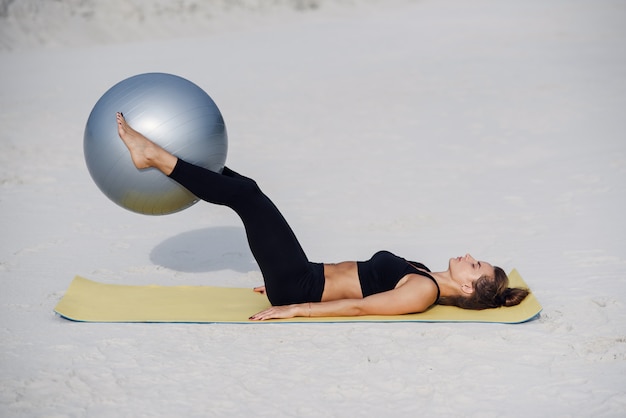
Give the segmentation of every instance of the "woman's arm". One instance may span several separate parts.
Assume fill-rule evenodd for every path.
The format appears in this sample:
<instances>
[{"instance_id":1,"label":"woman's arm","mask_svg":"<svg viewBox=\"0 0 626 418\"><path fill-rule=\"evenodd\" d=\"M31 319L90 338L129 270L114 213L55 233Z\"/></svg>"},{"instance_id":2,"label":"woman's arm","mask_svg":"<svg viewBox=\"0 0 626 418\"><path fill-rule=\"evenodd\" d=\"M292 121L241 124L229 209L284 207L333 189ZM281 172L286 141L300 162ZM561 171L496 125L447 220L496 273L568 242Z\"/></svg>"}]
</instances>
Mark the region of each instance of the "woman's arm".
<instances>
[{"instance_id":1,"label":"woman's arm","mask_svg":"<svg viewBox=\"0 0 626 418\"><path fill-rule=\"evenodd\" d=\"M282 319L296 317L322 317L345 316L380 315L395 315L422 312L432 305L435 301L438 289L430 279L416 275L402 285L389 291L372 295L362 299L346 299L315 303L308 303L279 306L273 306L250 317L251 320Z\"/></svg>"}]
</instances>

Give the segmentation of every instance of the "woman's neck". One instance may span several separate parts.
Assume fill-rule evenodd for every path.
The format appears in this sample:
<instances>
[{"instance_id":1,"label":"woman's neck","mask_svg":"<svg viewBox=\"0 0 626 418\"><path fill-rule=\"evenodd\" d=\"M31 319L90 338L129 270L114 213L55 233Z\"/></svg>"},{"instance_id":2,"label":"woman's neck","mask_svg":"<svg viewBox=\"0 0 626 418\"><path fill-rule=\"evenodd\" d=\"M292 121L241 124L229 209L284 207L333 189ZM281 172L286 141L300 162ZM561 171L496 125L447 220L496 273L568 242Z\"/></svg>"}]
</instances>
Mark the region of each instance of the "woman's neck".
<instances>
[{"instance_id":1,"label":"woman's neck","mask_svg":"<svg viewBox=\"0 0 626 418\"><path fill-rule=\"evenodd\" d=\"M435 279L440 289L440 297L456 296L461 295L461 291L458 284L452 278L449 270L442 272L432 272L430 273Z\"/></svg>"}]
</instances>

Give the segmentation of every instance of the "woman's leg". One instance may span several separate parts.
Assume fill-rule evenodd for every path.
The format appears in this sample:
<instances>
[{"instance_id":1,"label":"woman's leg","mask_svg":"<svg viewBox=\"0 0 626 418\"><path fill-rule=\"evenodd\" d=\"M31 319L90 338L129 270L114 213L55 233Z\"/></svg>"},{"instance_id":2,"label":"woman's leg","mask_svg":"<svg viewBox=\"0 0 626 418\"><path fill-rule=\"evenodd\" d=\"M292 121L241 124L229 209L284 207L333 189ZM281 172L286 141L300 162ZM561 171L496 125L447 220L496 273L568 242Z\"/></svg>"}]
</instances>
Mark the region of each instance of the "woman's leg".
<instances>
[{"instance_id":1,"label":"woman's leg","mask_svg":"<svg viewBox=\"0 0 626 418\"><path fill-rule=\"evenodd\" d=\"M310 289L311 285L306 281L316 279L310 276L316 267L310 263L295 235L283 216L273 203L260 189L254 180L244 177L225 167L222 174L213 172L179 159L170 176L201 199L213 203L228 206L238 214L244 224L249 246L262 272L265 281L267 294L273 305L320 300L323 290L323 282L318 284L315 289Z\"/></svg>"},{"instance_id":2,"label":"woman's leg","mask_svg":"<svg viewBox=\"0 0 626 418\"><path fill-rule=\"evenodd\" d=\"M252 179L242 176L227 168L220 174L191 164L177 158L149 140L126 124L122 114L117 114L118 130L120 136L130 151L134 164L139 168L155 167L178 182L202 200L230 207L240 216L245 228L250 248L262 272L265 281L267 294L273 305L309 301L320 301L323 290L323 278L319 284L319 277L320 266L310 263L291 228L277 208ZM314 284L312 289L310 279Z\"/></svg>"}]
</instances>

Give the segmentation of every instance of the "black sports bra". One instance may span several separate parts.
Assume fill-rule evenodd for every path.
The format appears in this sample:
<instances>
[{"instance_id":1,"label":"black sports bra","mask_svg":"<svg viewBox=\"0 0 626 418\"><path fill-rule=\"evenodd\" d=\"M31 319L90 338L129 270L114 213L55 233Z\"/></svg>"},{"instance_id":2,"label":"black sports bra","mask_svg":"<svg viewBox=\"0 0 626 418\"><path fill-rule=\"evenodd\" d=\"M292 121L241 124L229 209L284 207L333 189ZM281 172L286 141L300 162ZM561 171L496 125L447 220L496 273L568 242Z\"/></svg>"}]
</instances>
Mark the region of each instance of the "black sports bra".
<instances>
[{"instance_id":1,"label":"black sports bra","mask_svg":"<svg viewBox=\"0 0 626 418\"><path fill-rule=\"evenodd\" d=\"M357 264L358 273L363 297L382 292L394 289L398 282L407 274L418 274L422 276L427 277L433 281L437 287L437 300L439 299L440 291L438 284L432 275L428 274L430 271L425 265L415 262L410 262L403 258L397 256L388 251L379 251L372 256L368 261L358 261Z\"/></svg>"}]
</instances>

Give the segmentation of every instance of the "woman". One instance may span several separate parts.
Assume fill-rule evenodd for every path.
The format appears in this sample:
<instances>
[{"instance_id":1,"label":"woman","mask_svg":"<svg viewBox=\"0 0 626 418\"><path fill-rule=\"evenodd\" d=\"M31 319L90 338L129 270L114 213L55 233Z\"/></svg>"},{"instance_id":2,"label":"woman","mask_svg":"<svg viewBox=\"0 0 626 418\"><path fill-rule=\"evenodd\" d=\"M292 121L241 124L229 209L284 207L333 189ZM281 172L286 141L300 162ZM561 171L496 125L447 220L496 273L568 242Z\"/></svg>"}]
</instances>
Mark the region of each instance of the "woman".
<instances>
[{"instance_id":1,"label":"woman","mask_svg":"<svg viewBox=\"0 0 626 418\"><path fill-rule=\"evenodd\" d=\"M377 252L370 260L362 262L348 261L335 264L314 263L309 261L293 232L279 211L252 179L243 176L225 167L221 174L187 163L166 151L129 126L121 113L117 113L118 134L129 150L134 165L139 169L154 167L182 185L199 198L212 203L231 207L240 217L245 227L250 248L261 270L266 285L253 289L260 293L265 293L273 306L252 316L251 321L302 316L306 317L380 315L392 315L423 312L434 304L454 305L469 309L480 309L518 305L528 294L527 289L508 288L508 278L503 270L486 262L476 260L469 255L450 259L448 269L443 272L432 272L422 264L405 260L386 251Z\"/></svg>"}]
</instances>

